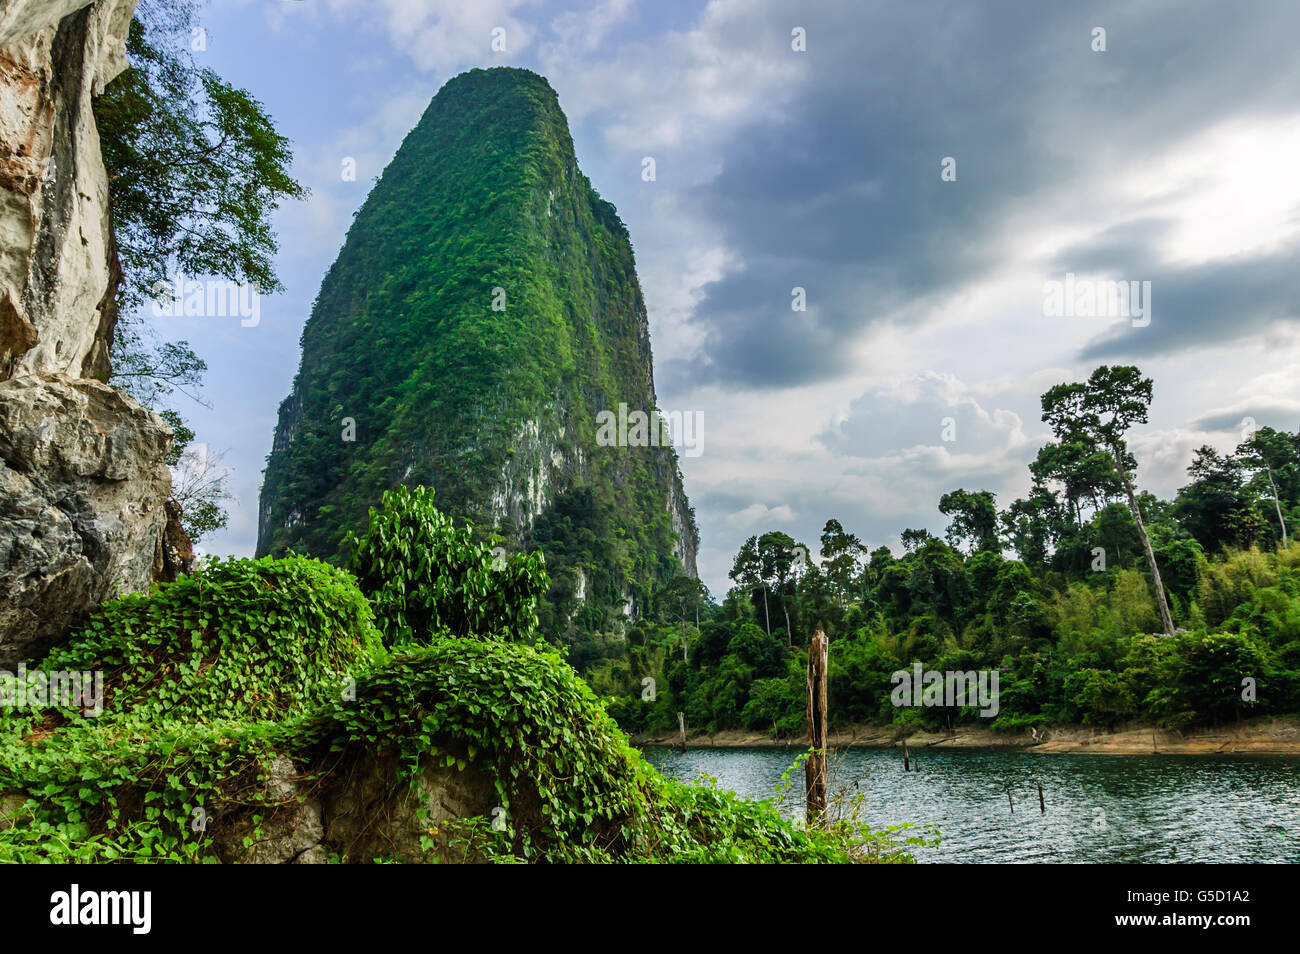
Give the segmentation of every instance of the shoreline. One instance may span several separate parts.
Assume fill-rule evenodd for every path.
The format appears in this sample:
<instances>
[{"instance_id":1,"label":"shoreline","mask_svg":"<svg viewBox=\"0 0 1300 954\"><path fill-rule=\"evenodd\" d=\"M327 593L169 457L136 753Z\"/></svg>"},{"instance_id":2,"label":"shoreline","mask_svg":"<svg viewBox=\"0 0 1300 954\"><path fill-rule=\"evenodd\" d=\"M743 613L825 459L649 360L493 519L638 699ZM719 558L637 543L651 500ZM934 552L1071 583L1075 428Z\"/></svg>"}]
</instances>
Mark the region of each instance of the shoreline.
<instances>
[{"instance_id":1,"label":"shoreline","mask_svg":"<svg viewBox=\"0 0 1300 954\"><path fill-rule=\"evenodd\" d=\"M1041 731L1038 741L1025 732L997 732L984 728L961 727L953 733L915 732L897 737L891 727L862 726L829 733L827 741L828 748L901 748L904 742L913 750L933 749L1020 748L1037 753L1127 755L1300 755L1300 717L1266 717L1229 725L1197 728L1180 732L1144 726L1108 731L1082 726L1063 726ZM725 730L714 733L687 733L686 748L786 748L797 751L807 747L804 738L773 739L763 733L746 730ZM630 737L634 746L679 746L679 733L640 733Z\"/></svg>"}]
</instances>

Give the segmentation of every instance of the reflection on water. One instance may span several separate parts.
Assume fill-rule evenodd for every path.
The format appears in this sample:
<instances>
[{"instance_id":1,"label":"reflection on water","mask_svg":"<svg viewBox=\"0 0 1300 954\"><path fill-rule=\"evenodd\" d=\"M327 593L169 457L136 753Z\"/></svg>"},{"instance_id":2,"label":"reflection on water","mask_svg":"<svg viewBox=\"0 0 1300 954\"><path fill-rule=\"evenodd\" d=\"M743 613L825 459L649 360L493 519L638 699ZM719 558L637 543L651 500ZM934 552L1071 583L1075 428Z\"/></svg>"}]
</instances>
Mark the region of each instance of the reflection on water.
<instances>
[{"instance_id":1,"label":"reflection on water","mask_svg":"<svg viewBox=\"0 0 1300 954\"><path fill-rule=\"evenodd\" d=\"M864 793L862 818L874 827L904 823L938 826L943 840L938 849L918 849L917 860L948 862L1300 862L1300 757L1051 755L1012 750L920 750L915 772L904 772L900 752L886 749L848 749L834 754L830 772L830 792ZM703 748L682 752L662 747L646 747L645 758L669 776L690 781L703 773L717 779L719 785L752 799L770 798L800 750ZM790 815L803 812L803 770L797 772L781 809ZM1042 784L1047 812L1040 812L1036 785ZM1010 790L1014 813L1007 807Z\"/></svg>"}]
</instances>

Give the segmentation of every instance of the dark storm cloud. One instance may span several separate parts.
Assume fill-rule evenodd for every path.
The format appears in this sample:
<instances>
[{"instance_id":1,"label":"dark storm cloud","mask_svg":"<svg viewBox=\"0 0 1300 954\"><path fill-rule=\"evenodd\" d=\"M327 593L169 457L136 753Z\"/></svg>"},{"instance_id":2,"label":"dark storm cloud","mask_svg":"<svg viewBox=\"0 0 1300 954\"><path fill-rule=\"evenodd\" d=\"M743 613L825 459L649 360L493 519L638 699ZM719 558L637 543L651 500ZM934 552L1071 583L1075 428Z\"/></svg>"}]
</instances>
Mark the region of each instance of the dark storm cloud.
<instances>
[{"instance_id":1,"label":"dark storm cloud","mask_svg":"<svg viewBox=\"0 0 1300 954\"><path fill-rule=\"evenodd\" d=\"M1300 242L1293 243L1279 252L1250 259L1234 259L1178 270L1138 266L1119 272L1119 277L1135 280L1151 280L1151 324L1141 327L1121 322L1084 348L1080 357L1090 360L1166 355L1219 343L1235 345L1262 339L1269 326L1279 321L1296 322L1300 315Z\"/></svg>"},{"instance_id":2,"label":"dark storm cloud","mask_svg":"<svg viewBox=\"0 0 1300 954\"><path fill-rule=\"evenodd\" d=\"M1116 172L1133 172L1148 157L1228 116L1295 113L1300 107L1300 59L1294 56L1300 4L1255 3L1227 14L1222 4L981 4L955 2L861 5L769 15L773 30L788 33L792 22L808 31L807 76L789 104L749 123L724 149L721 172L692 198L701 215L719 228L742 267L706 289L693 320L704 329L706 346L697 358L664 364L659 373L678 387L709 383L755 388L793 386L853 371L846 347L868 328L892 320L910 324L995 268L1006 250L991 241L1011 211L1064 192L1077 222L1113 217L1117 210L1099 207L1101 189ZM1156 322L1093 343L1085 357L1144 354L1197 346L1257 329L1270 320L1296 317L1297 280L1285 284L1285 254L1174 272L1142 267L1164 223L1148 219L1111 232L1078 253L1076 269L1109 267L1156 283ZM957 182L940 181L940 161L947 155L957 159ZM808 312L790 311L793 286L807 288ZM1107 52L1090 50L1091 28L1107 28Z\"/></svg>"},{"instance_id":3,"label":"dark storm cloud","mask_svg":"<svg viewBox=\"0 0 1300 954\"><path fill-rule=\"evenodd\" d=\"M1142 218L1109 228L1092 240L1065 249L1053 259L1051 277L1059 279L1062 273L1069 271L1077 273L1104 273L1122 277L1150 277L1152 249L1167 233L1173 223L1163 218Z\"/></svg>"},{"instance_id":4,"label":"dark storm cloud","mask_svg":"<svg viewBox=\"0 0 1300 954\"><path fill-rule=\"evenodd\" d=\"M1300 428L1300 408L1293 404L1261 401L1244 404L1234 409L1212 412L1195 420L1192 426L1203 431L1242 431L1249 419L1254 421L1258 427L1268 426L1279 430L1294 431Z\"/></svg>"}]
</instances>

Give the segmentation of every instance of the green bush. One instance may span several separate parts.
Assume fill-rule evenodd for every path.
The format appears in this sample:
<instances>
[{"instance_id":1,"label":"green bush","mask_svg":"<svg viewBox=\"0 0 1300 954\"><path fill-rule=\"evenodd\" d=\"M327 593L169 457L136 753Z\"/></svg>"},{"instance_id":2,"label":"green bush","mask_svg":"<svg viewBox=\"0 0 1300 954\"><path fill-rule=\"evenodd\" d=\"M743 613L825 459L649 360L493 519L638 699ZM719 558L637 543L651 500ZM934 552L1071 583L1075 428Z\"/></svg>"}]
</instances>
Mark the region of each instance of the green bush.
<instances>
[{"instance_id":1,"label":"green bush","mask_svg":"<svg viewBox=\"0 0 1300 954\"><path fill-rule=\"evenodd\" d=\"M505 555L503 551L475 541L470 527L458 528L434 506L432 489L399 487L382 495L382 509L370 508L368 532L359 539L350 535L352 550L349 567L373 605L379 627L388 645L425 641L441 633L462 637L529 639L538 626L536 602L550 584L541 553Z\"/></svg>"},{"instance_id":2,"label":"green bush","mask_svg":"<svg viewBox=\"0 0 1300 954\"><path fill-rule=\"evenodd\" d=\"M157 585L149 595L133 594L103 605L65 646L54 650L37 668L47 671L104 671L103 721L186 721L275 719L307 709L335 693L382 649L368 603L348 573L316 560L296 556L280 560L214 559L173 583Z\"/></svg>"}]
</instances>

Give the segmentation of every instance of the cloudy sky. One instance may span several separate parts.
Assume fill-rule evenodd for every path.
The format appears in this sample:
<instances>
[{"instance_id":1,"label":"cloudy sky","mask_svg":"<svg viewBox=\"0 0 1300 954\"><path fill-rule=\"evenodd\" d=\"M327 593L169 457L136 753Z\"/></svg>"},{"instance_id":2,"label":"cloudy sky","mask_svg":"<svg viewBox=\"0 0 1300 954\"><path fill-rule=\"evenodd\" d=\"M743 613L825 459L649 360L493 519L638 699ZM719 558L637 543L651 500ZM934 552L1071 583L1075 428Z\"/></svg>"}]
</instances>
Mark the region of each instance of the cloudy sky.
<instances>
[{"instance_id":1,"label":"cloudy sky","mask_svg":"<svg viewBox=\"0 0 1300 954\"><path fill-rule=\"evenodd\" d=\"M1197 445L1235 446L1243 418L1294 431L1300 424L1300 5L1291 0L1122 0L1114 3L942 2L579 0L210 0L201 62L258 96L295 146L295 174L313 193L277 215L284 294L264 301L256 328L232 318L161 319L163 335L189 339L210 366L202 406L178 404L210 447L224 452L236 498L228 529L205 542L204 551L251 555L256 539L257 494L278 408L299 365L298 338L320 283L368 189L440 85L472 66L517 65L545 74L569 117L580 165L629 226L650 316L661 408L704 413L704 453L681 461L701 529L700 575L720 595L733 554L748 535L779 528L813 546L830 516L871 543L895 546L904 527L944 528L936 500L954 487L995 490L1002 505L1028 489L1027 463L1047 437L1037 398L1051 384L1083 378L1099 363L1136 363L1156 381L1151 424L1132 437L1142 486L1164 496L1177 490ZM1150 281L1150 319L1048 315L1045 282ZM641 179L644 157L655 158L656 180ZM805 289L806 311L792 310L793 288ZM347 158L357 162L356 182L339 174ZM496 27L504 29L505 52L491 50Z\"/></svg>"}]
</instances>

